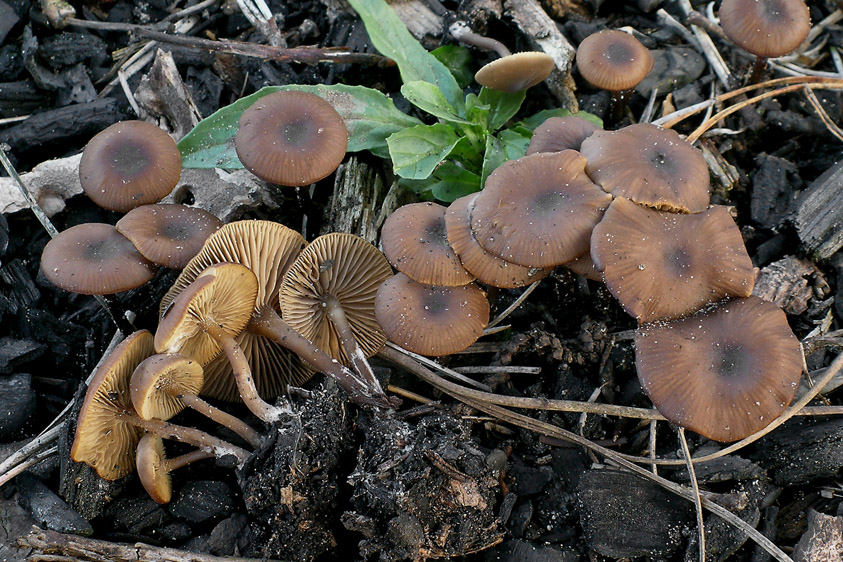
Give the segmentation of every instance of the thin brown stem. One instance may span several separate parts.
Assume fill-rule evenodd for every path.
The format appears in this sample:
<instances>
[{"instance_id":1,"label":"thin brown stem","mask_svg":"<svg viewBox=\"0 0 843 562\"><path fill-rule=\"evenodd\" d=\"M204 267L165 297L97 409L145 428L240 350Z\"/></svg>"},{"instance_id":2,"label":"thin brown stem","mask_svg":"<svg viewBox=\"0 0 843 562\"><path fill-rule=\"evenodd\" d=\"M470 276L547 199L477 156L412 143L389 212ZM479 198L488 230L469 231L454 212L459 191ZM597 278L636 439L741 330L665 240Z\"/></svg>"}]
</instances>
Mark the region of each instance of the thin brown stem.
<instances>
[{"instance_id":1,"label":"thin brown stem","mask_svg":"<svg viewBox=\"0 0 843 562\"><path fill-rule=\"evenodd\" d=\"M356 339L342 307L337 298L329 295L323 298L328 316L330 320L336 329L345 352L349 358L353 369L378 393L383 394L383 390L378 380L375 376L365 354Z\"/></svg>"},{"instance_id":2,"label":"thin brown stem","mask_svg":"<svg viewBox=\"0 0 843 562\"><path fill-rule=\"evenodd\" d=\"M188 407L233 431L255 448L261 444L262 440L259 433L247 424L238 418L212 405L194 394L181 394L176 396Z\"/></svg>"},{"instance_id":3,"label":"thin brown stem","mask_svg":"<svg viewBox=\"0 0 843 562\"><path fill-rule=\"evenodd\" d=\"M749 81L750 84L756 84L760 82L767 67L767 57L760 57L760 56L755 59Z\"/></svg>"},{"instance_id":4,"label":"thin brown stem","mask_svg":"<svg viewBox=\"0 0 843 562\"><path fill-rule=\"evenodd\" d=\"M168 473L188 465L194 462L214 457L212 453L198 449L176 457L166 459L163 463L163 470Z\"/></svg>"},{"instance_id":5,"label":"thin brown stem","mask_svg":"<svg viewBox=\"0 0 843 562\"><path fill-rule=\"evenodd\" d=\"M121 416L124 421L162 438L187 443L197 447L218 457L234 455L241 464L250 456L250 452L197 429L193 428L175 425L164 421L155 419L149 420L144 420L131 411Z\"/></svg>"}]
</instances>

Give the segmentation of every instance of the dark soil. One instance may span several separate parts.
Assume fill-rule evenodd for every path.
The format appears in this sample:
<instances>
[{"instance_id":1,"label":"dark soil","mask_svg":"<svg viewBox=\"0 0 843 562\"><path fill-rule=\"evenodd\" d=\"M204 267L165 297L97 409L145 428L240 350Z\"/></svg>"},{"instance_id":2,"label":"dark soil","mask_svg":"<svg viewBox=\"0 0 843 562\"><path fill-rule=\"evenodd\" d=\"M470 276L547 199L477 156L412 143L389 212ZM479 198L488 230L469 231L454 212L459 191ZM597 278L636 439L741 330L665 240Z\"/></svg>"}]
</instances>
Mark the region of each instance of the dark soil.
<instances>
[{"instance_id":1,"label":"dark soil","mask_svg":"<svg viewBox=\"0 0 843 562\"><path fill-rule=\"evenodd\" d=\"M6 498L25 498L26 514L4 507L4 519L30 517L48 529L80 531L55 511L32 507L44 483L91 523L94 538L123 542L141 542L213 554L289 560L400 560L453 557L469 560L695 560L698 540L692 504L577 447L496 420L440 394L403 371L377 363L384 381L435 400L419 407L408 400L392 417L354 406L320 376L289 399L295 414L266 430L267 440L241 471L224 461L204 461L174 473L174 502L161 507L150 500L134 477L106 484L67 458L72 421L64 435L58 463L41 463L37 477L5 486ZM843 315L843 258L823 245L840 232L839 223L818 234L799 221L808 215L799 197L813 189L831 193L823 209L841 208L843 189L838 171L842 146L801 94L793 93L766 100L721 124L724 131L701 141L724 174L712 176L713 203L732 205L754 265L761 269L757 291L783 307L797 336L805 340L808 368L815 376L836 354ZM86 380L114 335L113 322L94 299L57 290L39 272L40 254L49 237L30 212L0 214L0 439L9 451L36 435L69 404L78 408ZM477 376L497 393L651 407L636 378L631 333L635 326L605 287L559 266L506 321L512 328L483 339L468 352L444 359L448 366L539 367L540 374L499 371ZM131 33L80 28L52 29L36 2L0 0L0 119L31 114L25 121L0 123L0 138L21 173L46 160L77 154L92 135L116 121L135 117L119 86L100 96L113 74L115 50L136 44ZM704 494L758 528L785 550L794 549L807 528L809 510L842 517L840 478L843 450L837 418L805 417L789 422L753 446L696 469ZM400 96L397 70L346 64L291 65L167 46L202 116L266 85L332 83L361 84L393 94L400 110L414 111ZM714 78L704 59L656 17L658 5L682 21L674 2L548 0L542 4L573 45L598 29L632 26L647 47L665 50L663 76L657 100L680 108L708 98ZM319 44L371 51L363 27L351 11L327 10L328 0L269 1L290 46ZM257 201L233 211L232 219L269 218L298 230L306 216L308 239L332 227L328 219L333 186L331 176L310 189L263 190ZM648 455L649 424L632 419L543 411L525 412L628 455ZM444 0L445 22L460 15L517 50L526 42L498 2ZM171 10L165 0L74 2L78 18L140 24L160 22ZM711 515L706 520L709 560L761 561L771 559L735 529ZM176 276L164 270L147 286L115 296L118 305L136 313L135 326L154 330L159 300ZM208 8L195 34L263 42L237 9ZM77 195L52 219L60 230L85 222L115 222L120 217ZM605 118L609 95L592 89L573 73L580 108ZM713 38L737 77L745 75L751 61L717 35ZM529 92L522 115L559 105L542 84ZM658 456L677 457L676 430L660 422L656 438ZM840 91L817 90L816 95L831 119L840 125L843 108ZM354 157L388 186L394 178L383 160L362 153ZM815 24L833 12L840 4L825 0L810 5ZM627 124L644 112L649 90L632 96ZM503 310L521 291L491 292L495 311ZM182 413L178 421L230 437L196 416ZM694 456L717 448L704 438L688 435ZM829 45L841 45L843 29L836 23L823 30ZM666 468L659 473L682 484L689 481L685 469ZM835 72L832 59L819 56L813 70ZM429 49L450 40L440 34L422 38ZM697 115L676 128L687 135L701 120ZM261 427L241 406L222 406ZM839 405L839 393L830 392L823 404ZM127 78L133 91L145 70ZM491 57L475 51L478 66ZM2 551L9 560L25 555Z\"/></svg>"}]
</instances>

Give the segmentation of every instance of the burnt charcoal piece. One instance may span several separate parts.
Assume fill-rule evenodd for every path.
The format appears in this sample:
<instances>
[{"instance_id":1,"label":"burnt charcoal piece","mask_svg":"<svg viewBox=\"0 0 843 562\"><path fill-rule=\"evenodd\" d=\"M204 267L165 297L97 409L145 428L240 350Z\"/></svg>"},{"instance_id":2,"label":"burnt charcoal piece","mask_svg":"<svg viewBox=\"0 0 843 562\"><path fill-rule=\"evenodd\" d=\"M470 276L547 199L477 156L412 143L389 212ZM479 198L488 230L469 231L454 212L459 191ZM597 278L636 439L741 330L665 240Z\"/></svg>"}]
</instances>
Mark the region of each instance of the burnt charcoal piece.
<instances>
[{"instance_id":1,"label":"burnt charcoal piece","mask_svg":"<svg viewBox=\"0 0 843 562\"><path fill-rule=\"evenodd\" d=\"M784 310L787 314L798 315L806 311L811 300L815 295L814 286L826 284L822 274L813 263L789 255L782 259L768 265L761 270L752 293L763 299L774 303Z\"/></svg>"},{"instance_id":2,"label":"burnt charcoal piece","mask_svg":"<svg viewBox=\"0 0 843 562\"><path fill-rule=\"evenodd\" d=\"M488 562L579 562L581 558L578 553L568 550L563 550L557 547L549 545L541 545L521 540L508 540L487 551L484 558Z\"/></svg>"},{"instance_id":3,"label":"burnt charcoal piece","mask_svg":"<svg viewBox=\"0 0 843 562\"><path fill-rule=\"evenodd\" d=\"M0 441L8 441L16 431L20 429L33 413L36 405L36 396L31 386L32 378L30 374L16 374L0 377Z\"/></svg>"},{"instance_id":4,"label":"burnt charcoal piece","mask_svg":"<svg viewBox=\"0 0 843 562\"><path fill-rule=\"evenodd\" d=\"M0 83L0 116L5 117L10 117L26 115L37 109L51 105L51 94L40 89L31 81L27 80L20 81Z\"/></svg>"},{"instance_id":5,"label":"burnt charcoal piece","mask_svg":"<svg viewBox=\"0 0 843 562\"><path fill-rule=\"evenodd\" d=\"M345 397L339 393L334 383L330 382L312 392L312 397L302 402L296 416L270 432L271 436L244 469L240 481L253 539L245 551L247 556L306 561L314 560L336 545L335 529L340 528L336 494L348 475L340 470L348 461L354 444L351 431L351 417L346 410Z\"/></svg>"},{"instance_id":6,"label":"burnt charcoal piece","mask_svg":"<svg viewBox=\"0 0 843 562\"><path fill-rule=\"evenodd\" d=\"M22 260L16 259L0 266L0 318L4 312L14 314L31 306L39 299L40 294ZM2 238L2 231L0 231L0 238Z\"/></svg>"},{"instance_id":7,"label":"burnt charcoal piece","mask_svg":"<svg viewBox=\"0 0 843 562\"><path fill-rule=\"evenodd\" d=\"M795 485L804 484L820 478L833 478L838 476L840 467L843 466L843 419L833 419L816 422L786 422L784 430L773 432L760 441L753 455L753 461L769 470L775 483L781 485Z\"/></svg>"},{"instance_id":8,"label":"burnt charcoal piece","mask_svg":"<svg viewBox=\"0 0 843 562\"><path fill-rule=\"evenodd\" d=\"M36 51L39 59L55 70L59 70L90 59L99 65L108 58L108 52L104 41L98 37L87 33L67 32L67 31L43 40Z\"/></svg>"},{"instance_id":9,"label":"burnt charcoal piece","mask_svg":"<svg viewBox=\"0 0 843 562\"><path fill-rule=\"evenodd\" d=\"M15 11L7 2L0 0L0 44L4 43L8 34L18 23L21 20Z\"/></svg>"},{"instance_id":10,"label":"burnt charcoal piece","mask_svg":"<svg viewBox=\"0 0 843 562\"><path fill-rule=\"evenodd\" d=\"M802 187L802 181L799 176L799 170L794 164L782 158L761 153L754 159L758 165L752 180L752 191L750 207L751 219L760 226L769 229L776 228L789 211L794 199L793 194Z\"/></svg>"},{"instance_id":11,"label":"burnt charcoal piece","mask_svg":"<svg viewBox=\"0 0 843 562\"><path fill-rule=\"evenodd\" d=\"M584 474L580 481L578 490L581 521L588 547L607 557L622 558L642 556L667 557L682 545L683 537L692 527L694 519L691 503L632 473L618 470L590 470Z\"/></svg>"},{"instance_id":12,"label":"burnt charcoal piece","mask_svg":"<svg viewBox=\"0 0 843 562\"><path fill-rule=\"evenodd\" d=\"M232 490L225 482L217 481L194 481L187 483L177 492L178 496L170 506L169 510L174 515L188 520L195 523L202 523L227 517L232 513L234 507Z\"/></svg>"},{"instance_id":13,"label":"burnt charcoal piece","mask_svg":"<svg viewBox=\"0 0 843 562\"><path fill-rule=\"evenodd\" d=\"M839 204L843 196L843 160L829 169L807 187L799 196L796 202L796 210L793 219L798 235L806 250L818 260L827 259L843 245L843 205Z\"/></svg>"},{"instance_id":14,"label":"burnt charcoal piece","mask_svg":"<svg viewBox=\"0 0 843 562\"><path fill-rule=\"evenodd\" d=\"M154 502L146 493L135 496L125 496L118 499L107 507L103 520L109 526L111 531L128 534L132 536L150 536L156 530L174 519L164 507Z\"/></svg>"},{"instance_id":15,"label":"burnt charcoal piece","mask_svg":"<svg viewBox=\"0 0 843 562\"><path fill-rule=\"evenodd\" d=\"M826 515L818 512L813 509L808 509L808 526L795 548L793 554L793 559L798 562L807 561L833 560L833 557L843 551L843 517Z\"/></svg>"},{"instance_id":16,"label":"burnt charcoal piece","mask_svg":"<svg viewBox=\"0 0 843 562\"><path fill-rule=\"evenodd\" d=\"M22 57L20 51L19 46L10 44L0 48L0 82L11 81L19 78L24 68Z\"/></svg>"},{"instance_id":17,"label":"burnt charcoal piece","mask_svg":"<svg viewBox=\"0 0 843 562\"><path fill-rule=\"evenodd\" d=\"M208 537L206 544L207 552L217 556L231 556L240 551L244 545L244 539L248 538L249 534L248 526L249 524L248 518L243 513L235 513L230 517L225 519L215 526Z\"/></svg>"},{"instance_id":18,"label":"burnt charcoal piece","mask_svg":"<svg viewBox=\"0 0 843 562\"><path fill-rule=\"evenodd\" d=\"M71 508L39 479L30 473L24 472L17 476L16 482L18 487L20 504L42 528L60 532L87 536L93 534L93 529L88 521Z\"/></svg>"},{"instance_id":19,"label":"burnt charcoal piece","mask_svg":"<svg viewBox=\"0 0 843 562\"><path fill-rule=\"evenodd\" d=\"M342 517L347 529L361 532L365 537L360 543L361 556L368 559L377 556L384 562L411 559L440 558L462 556L491 547L502 539L503 531L495 511L499 472L488 467L485 456L473 444L467 424L446 413L434 412L413 425L396 419L367 419L360 422L365 441L358 455L358 465L349 480L354 486L350 509Z\"/></svg>"},{"instance_id":20,"label":"burnt charcoal piece","mask_svg":"<svg viewBox=\"0 0 843 562\"><path fill-rule=\"evenodd\" d=\"M0 374L8 374L12 372L20 365L33 360L43 354L45 350L45 346L35 341L24 339L18 339L11 337L4 337L0 339Z\"/></svg>"}]
</instances>

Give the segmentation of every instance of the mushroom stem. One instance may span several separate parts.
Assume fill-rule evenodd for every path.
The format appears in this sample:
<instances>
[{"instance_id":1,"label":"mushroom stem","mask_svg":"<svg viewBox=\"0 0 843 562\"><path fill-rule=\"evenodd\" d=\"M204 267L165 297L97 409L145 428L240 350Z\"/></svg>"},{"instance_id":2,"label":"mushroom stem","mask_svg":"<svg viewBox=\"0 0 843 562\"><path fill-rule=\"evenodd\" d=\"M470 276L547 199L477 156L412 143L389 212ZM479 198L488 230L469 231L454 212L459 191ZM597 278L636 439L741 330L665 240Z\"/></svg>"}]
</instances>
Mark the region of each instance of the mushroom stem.
<instances>
[{"instance_id":1,"label":"mushroom stem","mask_svg":"<svg viewBox=\"0 0 843 562\"><path fill-rule=\"evenodd\" d=\"M318 370L334 378L342 389L346 391L353 401L364 404L393 409L396 405L395 400L386 396L379 384L375 388L356 373L328 355L291 327L269 306L264 305L258 308L248 325L247 330L270 339L295 353Z\"/></svg>"},{"instance_id":2,"label":"mushroom stem","mask_svg":"<svg viewBox=\"0 0 843 562\"><path fill-rule=\"evenodd\" d=\"M630 90L616 91L611 92L610 113L612 123L618 123L623 119L627 106L627 101L631 95L632 91L630 88Z\"/></svg>"},{"instance_id":3,"label":"mushroom stem","mask_svg":"<svg viewBox=\"0 0 843 562\"><path fill-rule=\"evenodd\" d=\"M162 438L183 442L193 445L204 451L211 453L218 458L228 455L233 455L237 458L239 463L245 462L251 454L247 451L204 432L193 428L175 425L158 419L144 420L133 412L124 412L120 415L124 421Z\"/></svg>"},{"instance_id":4,"label":"mushroom stem","mask_svg":"<svg viewBox=\"0 0 843 562\"><path fill-rule=\"evenodd\" d=\"M249 443L252 447L257 448L262 441L259 433L247 424L238 418L212 405L194 394L180 394L176 397L183 402L186 406L194 410L231 430Z\"/></svg>"},{"instance_id":5,"label":"mushroom stem","mask_svg":"<svg viewBox=\"0 0 843 562\"><path fill-rule=\"evenodd\" d=\"M767 67L768 58L764 57L757 56L753 65L753 68L749 80L749 85L754 85L760 82Z\"/></svg>"},{"instance_id":6,"label":"mushroom stem","mask_svg":"<svg viewBox=\"0 0 843 562\"><path fill-rule=\"evenodd\" d=\"M449 33L457 40L464 43L469 44L486 51L495 51L502 57L508 56L512 54L508 48L500 42L494 39L480 35L472 31L466 22L462 21L455 21L449 28Z\"/></svg>"},{"instance_id":7,"label":"mushroom stem","mask_svg":"<svg viewBox=\"0 0 843 562\"><path fill-rule=\"evenodd\" d=\"M378 380L375 376L365 354L356 339L350 326L345 313L337 298L331 295L323 296L323 302L326 307L327 314L337 331L342 345L351 362L351 364L355 371L367 381L370 387L378 393L383 395L383 390Z\"/></svg>"},{"instance_id":8,"label":"mushroom stem","mask_svg":"<svg viewBox=\"0 0 843 562\"><path fill-rule=\"evenodd\" d=\"M205 333L216 340L230 361L238 391L247 408L263 421L270 424L276 422L283 416L289 414L289 410L272 406L262 399L257 391L249 364L240 347L232 336L223 330L216 324L209 322L203 326Z\"/></svg>"},{"instance_id":9,"label":"mushroom stem","mask_svg":"<svg viewBox=\"0 0 843 562\"><path fill-rule=\"evenodd\" d=\"M200 449L198 449L176 457L166 459L161 466L164 472L168 473L198 461L213 457L213 454Z\"/></svg>"}]
</instances>

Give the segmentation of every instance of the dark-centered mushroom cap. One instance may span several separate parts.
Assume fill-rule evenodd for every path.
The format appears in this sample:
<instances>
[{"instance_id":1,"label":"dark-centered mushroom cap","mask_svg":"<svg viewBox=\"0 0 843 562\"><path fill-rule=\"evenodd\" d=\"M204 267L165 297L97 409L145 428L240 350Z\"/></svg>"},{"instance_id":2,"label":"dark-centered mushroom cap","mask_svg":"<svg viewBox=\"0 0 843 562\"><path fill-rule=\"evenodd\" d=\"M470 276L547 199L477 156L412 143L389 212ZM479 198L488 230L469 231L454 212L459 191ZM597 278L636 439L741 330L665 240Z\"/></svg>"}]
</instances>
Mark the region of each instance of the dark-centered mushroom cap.
<instances>
[{"instance_id":1,"label":"dark-centered mushroom cap","mask_svg":"<svg viewBox=\"0 0 843 562\"><path fill-rule=\"evenodd\" d=\"M126 212L141 205L155 203L170 193L178 182L181 171L181 156L175 142L166 132L154 125L143 121L125 121L110 126L93 137L84 149L79 170L81 184L88 197L101 207L119 212Z\"/></svg>"},{"instance_id":2,"label":"dark-centered mushroom cap","mask_svg":"<svg viewBox=\"0 0 843 562\"><path fill-rule=\"evenodd\" d=\"M170 354L157 354L149 357L139 364L133 373L130 382L131 401L137 413L141 418L167 420L182 411L187 406L177 397L182 394L198 395L201 390L204 380L202 365L187 356Z\"/></svg>"},{"instance_id":3,"label":"dark-centered mushroom cap","mask_svg":"<svg viewBox=\"0 0 843 562\"><path fill-rule=\"evenodd\" d=\"M159 316L163 314L176 296L208 266L224 262L241 263L255 273L259 283L255 306L268 305L279 312L278 292L287 271L306 243L298 232L272 221L249 220L229 223L210 236L200 252L189 262L161 302ZM258 393L266 399L281 395L288 383L301 384L312 376L313 371L294 354L271 340L245 331L235 338L249 362ZM201 395L229 401L238 401L239 397L228 359L221 355L205 366L205 383Z\"/></svg>"},{"instance_id":4,"label":"dark-centered mushroom cap","mask_svg":"<svg viewBox=\"0 0 843 562\"><path fill-rule=\"evenodd\" d=\"M494 287L505 288L514 288L524 286L544 278L551 272L552 268L537 269L514 264L484 250L476 240L471 230L471 215L478 192L456 199L447 209L445 216L448 242L459 257L465 269L475 275L480 282Z\"/></svg>"},{"instance_id":5,"label":"dark-centered mushroom cap","mask_svg":"<svg viewBox=\"0 0 843 562\"><path fill-rule=\"evenodd\" d=\"M580 73L586 81L598 88L615 92L633 89L654 67L654 59L650 51L631 35L617 30L604 30L586 37L580 44L576 53L576 62Z\"/></svg>"},{"instance_id":6,"label":"dark-centered mushroom cap","mask_svg":"<svg viewBox=\"0 0 843 562\"><path fill-rule=\"evenodd\" d=\"M475 75L476 82L488 88L506 92L515 92L527 89L538 84L547 78L556 66L552 57L546 53L534 51L525 51L499 58L483 66Z\"/></svg>"},{"instance_id":7,"label":"dark-centered mushroom cap","mask_svg":"<svg viewBox=\"0 0 843 562\"><path fill-rule=\"evenodd\" d=\"M209 236L223 225L221 220L204 210L177 204L152 204L135 208L120 219L116 224L117 231L130 240L142 255L151 262L173 269L182 269L199 251Z\"/></svg>"},{"instance_id":8,"label":"dark-centered mushroom cap","mask_svg":"<svg viewBox=\"0 0 843 562\"><path fill-rule=\"evenodd\" d=\"M487 299L477 285L472 284L456 287L435 286L418 283L403 274L399 273L379 286L375 302L375 314L389 340L410 351L428 356L443 356L455 353L469 346L480 337L489 320L490 309Z\"/></svg>"},{"instance_id":9,"label":"dark-centered mushroom cap","mask_svg":"<svg viewBox=\"0 0 843 562\"><path fill-rule=\"evenodd\" d=\"M585 173L586 160L580 153L570 150L552 153L539 153L506 162L489 175L481 195L475 199L472 213L471 228L477 240L485 250L513 263L528 267L545 268L565 263L588 251L591 232L611 200L611 196L595 185Z\"/></svg>"},{"instance_id":10,"label":"dark-centered mushroom cap","mask_svg":"<svg viewBox=\"0 0 843 562\"><path fill-rule=\"evenodd\" d=\"M663 212L637 205L624 198L618 198L613 201L602 220L595 228L591 240L591 255L598 269L602 271L608 288L629 314L643 323L665 318L681 317L728 296L747 297L753 292L755 270L747 253L739 230L725 207L715 206L702 213L687 215Z\"/></svg>"},{"instance_id":11,"label":"dark-centered mushroom cap","mask_svg":"<svg viewBox=\"0 0 843 562\"><path fill-rule=\"evenodd\" d=\"M800 343L790 329L784 312L773 304L754 297L725 302L688 318L666 323L647 324L638 329L635 340L637 372L643 387L659 411L670 421L716 441L735 441L748 436L765 427L784 411L795 395L801 374L803 361Z\"/></svg>"},{"instance_id":12,"label":"dark-centered mushroom cap","mask_svg":"<svg viewBox=\"0 0 843 562\"><path fill-rule=\"evenodd\" d=\"M742 49L758 56L767 58L784 56L795 50L806 38L811 28L810 12L808 6L801 0L724 0L720 8L719 16L722 29L731 40Z\"/></svg>"},{"instance_id":13,"label":"dark-centered mushroom cap","mask_svg":"<svg viewBox=\"0 0 843 562\"><path fill-rule=\"evenodd\" d=\"M294 329L332 357L346 364L350 363L335 327L328 317L324 305L326 296L335 298L344 311L354 336L366 356L370 357L379 351L386 342L386 337L375 318L374 307L375 295L381 283L392 276L392 270L383 254L363 238L348 233L330 233L317 238L304 249L289 270L279 293L280 307L283 319Z\"/></svg>"},{"instance_id":14,"label":"dark-centered mushroom cap","mask_svg":"<svg viewBox=\"0 0 843 562\"><path fill-rule=\"evenodd\" d=\"M87 223L69 228L48 242L41 255L41 270L50 282L67 291L84 294L111 294L139 287L153 278L157 268L144 258L126 237L121 235L111 224Z\"/></svg>"},{"instance_id":15,"label":"dark-centered mushroom cap","mask_svg":"<svg viewBox=\"0 0 843 562\"><path fill-rule=\"evenodd\" d=\"M572 115L564 117L551 117L544 121L534 132L525 155L548 152L557 152L563 150L579 150L583 141L595 131L601 128L586 119Z\"/></svg>"},{"instance_id":16,"label":"dark-centered mushroom cap","mask_svg":"<svg viewBox=\"0 0 843 562\"><path fill-rule=\"evenodd\" d=\"M71 458L76 462L83 462L93 467L101 478L108 480L116 480L132 472L135 461L135 449L143 431L134 425L125 421L122 416L133 410L130 398L129 385L131 374L140 363L154 352L152 334L144 329L130 335L101 363L90 383L79 414L74 441L71 450Z\"/></svg>"},{"instance_id":17,"label":"dark-centered mushroom cap","mask_svg":"<svg viewBox=\"0 0 843 562\"><path fill-rule=\"evenodd\" d=\"M330 103L314 94L298 91L281 91L263 97L242 113L235 139L235 149L240 160L246 168L260 178L271 183L290 186L305 186L322 179L331 174L339 166L346 153L348 134L343 119Z\"/></svg>"},{"instance_id":18,"label":"dark-centered mushroom cap","mask_svg":"<svg viewBox=\"0 0 843 562\"><path fill-rule=\"evenodd\" d=\"M172 498L172 482L170 474L166 469L165 463L167 459L162 438L151 434L145 434L140 440L137 446L137 456L136 461L139 478L145 490L154 501L160 504L169 503Z\"/></svg>"},{"instance_id":19,"label":"dark-centered mushroom cap","mask_svg":"<svg viewBox=\"0 0 843 562\"><path fill-rule=\"evenodd\" d=\"M450 245L446 234L445 215L446 208L438 204L426 202L404 205L391 214L384 223L381 232L381 244L383 252L391 265L414 280L423 283L450 286L464 285L474 280L474 276L466 270L454 250Z\"/></svg>"},{"instance_id":20,"label":"dark-centered mushroom cap","mask_svg":"<svg viewBox=\"0 0 843 562\"><path fill-rule=\"evenodd\" d=\"M596 131L582 143L581 151L587 160L586 171L592 180L612 195L625 197L639 204L675 212L694 213L705 210L709 202L709 171L701 152L680 138L675 131L648 124L635 124L616 131Z\"/></svg>"},{"instance_id":21,"label":"dark-centered mushroom cap","mask_svg":"<svg viewBox=\"0 0 843 562\"><path fill-rule=\"evenodd\" d=\"M216 339L205 333L210 325L232 336L242 333L251 318L258 289L258 283L254 274L245 266L233 263L220 263L208 267L178 295L160 321L155 336L155 348L157 353L180 354L191 358L203 365L208 363L220 353L221 349Z\"/></svg>"}]
</instances>

